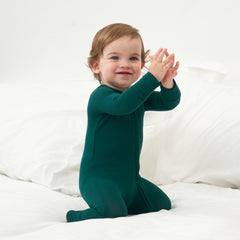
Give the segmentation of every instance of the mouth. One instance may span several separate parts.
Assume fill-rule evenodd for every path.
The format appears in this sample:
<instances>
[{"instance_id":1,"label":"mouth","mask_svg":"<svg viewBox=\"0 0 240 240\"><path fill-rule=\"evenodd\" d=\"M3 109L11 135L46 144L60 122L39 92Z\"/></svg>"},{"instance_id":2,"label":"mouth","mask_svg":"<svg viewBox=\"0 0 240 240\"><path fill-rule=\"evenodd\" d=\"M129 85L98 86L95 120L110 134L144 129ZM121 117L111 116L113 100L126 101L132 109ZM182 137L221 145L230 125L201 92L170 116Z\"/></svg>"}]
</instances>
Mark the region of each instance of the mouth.
<instances>
[{"instance_id":1,"label":"mouth","mask_svg":"<svg viewBox=\"0 0 240 240\"><path fill-rule=\"evenodd\" d=\"M128 76L128 75L132 75L132 73L124 71L120 71L122 72L117 72L117 74Z\"/></svg>"}]
</instances>

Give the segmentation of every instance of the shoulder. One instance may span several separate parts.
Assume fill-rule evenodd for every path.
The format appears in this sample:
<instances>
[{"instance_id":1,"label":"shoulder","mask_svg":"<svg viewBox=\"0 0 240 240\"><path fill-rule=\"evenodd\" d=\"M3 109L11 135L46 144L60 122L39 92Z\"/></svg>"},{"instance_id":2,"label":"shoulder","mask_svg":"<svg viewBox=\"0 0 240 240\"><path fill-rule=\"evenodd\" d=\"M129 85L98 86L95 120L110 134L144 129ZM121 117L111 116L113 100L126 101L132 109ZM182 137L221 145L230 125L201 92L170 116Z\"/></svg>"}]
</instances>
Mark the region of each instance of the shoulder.
<instances>
[{"instance_id":1,"label":"shoulder","mask_svg":"<svg viewBox=\"0 0 240 240\"><path fill-rule=\"evenodd\" d=\"M115 93L117 92L112 89L104 85L101 85L95 89L91 94L90 96L90 100L98 100L103 98L111 94Z\"/></svg>"},{"instance_id":2,"label":"shoulder","mask_svg":"<svg viewBox=\"0 0 240 240\"><path fill-rule=\"evenodd\" d=\"M88 107L94 107L94 106L102 104L110 96L117 95L121 94L115 91L115 90L104 85L101 85L95 89L91 94L89 100Z\"/></svg>"}]
</instances>

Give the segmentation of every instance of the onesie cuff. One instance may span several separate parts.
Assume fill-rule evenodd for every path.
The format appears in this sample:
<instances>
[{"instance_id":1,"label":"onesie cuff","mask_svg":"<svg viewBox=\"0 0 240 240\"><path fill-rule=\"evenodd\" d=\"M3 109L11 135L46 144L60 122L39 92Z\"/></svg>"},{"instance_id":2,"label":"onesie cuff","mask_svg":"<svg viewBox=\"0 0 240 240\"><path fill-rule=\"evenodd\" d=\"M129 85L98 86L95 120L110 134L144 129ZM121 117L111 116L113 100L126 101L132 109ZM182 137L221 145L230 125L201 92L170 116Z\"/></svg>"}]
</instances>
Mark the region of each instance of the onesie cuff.
<instances>
[{"instance_id":1,"label":"onesie cuff","mask_svg":"<svg viewBox=\"0 0 240 240\"><path fill-rule=\"evenodd\" d=\"M144 76L148 78L148 79L152 79L151 80L156 86L157 87L161 85L161 84L155 77L151 72L147 72Z\"/></svg>"},{"instance_id":2,"label":"onesie cuff","mask_svg":"<svg viewBox=\"0 0 240 240\"><path fill-rule=\"evenodd\" d=\"M164 94L169 95L167 96L171 99L175 99L176 97L180 97L181 93L180 94L180 90L175 80L173 78L174 84L174 86L173 87L169 89L170 88L166 88L160 83L161 92Z\"/></svg>"}]
</instances>

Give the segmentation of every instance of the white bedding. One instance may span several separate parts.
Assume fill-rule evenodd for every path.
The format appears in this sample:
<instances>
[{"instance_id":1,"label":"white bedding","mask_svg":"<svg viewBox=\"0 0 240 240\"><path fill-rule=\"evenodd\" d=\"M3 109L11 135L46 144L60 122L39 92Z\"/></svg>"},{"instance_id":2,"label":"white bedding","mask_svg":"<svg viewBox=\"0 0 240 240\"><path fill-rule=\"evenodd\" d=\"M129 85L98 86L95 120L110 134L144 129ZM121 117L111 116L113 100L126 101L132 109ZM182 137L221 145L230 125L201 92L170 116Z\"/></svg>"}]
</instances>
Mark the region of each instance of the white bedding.
<instances>
[{"instance_id":1,"label":"white bedding","mask_svg":"<svg viewBox=\"0 0 240 240\"><path fill-rule=\"evenodd\" d=\"M143 147L141 157L141 174L157 184L167 184L177 182L202 182L219 186L240 188L240 176L239 172L240 164L240 97L239 93L240 83L237 78L232 78L222 71L211 70L205 68L191 66L183 68L178 77L177 82L180 87L182 94L180 105L174 110L167 112L147 112L145 115ZM13 178L30 181L44 185L52 189L61 191L68 194L79 195L78 182L79 166L83 149L86 129L87 113L87 104L89 95L98 85L98 81L67 81L63 82L39 83L32 84L28 83L0 83L0 107L1 111L0 124L0 172Z\"/></svg>"},{"instance_id":2,"label":"white bedding","mask_svg":"<svg viewBox=\"0 0 240 240\"><path fill-rule=\"evenodd\" d=\"M171 197L173 205L172 210L134 216L112 219L106 219L90 220L72 223L65 223L65 214L68 209L83 209L87 207L86 203L81 198L72 197L58 192L52 191L45 187L33 183L13 180L0 174L1 203L0 210L0 232L1 240L9 239L13 240L42 239L46 240L59 239L69 240L90 239L104 240L113 239L126 239L137 240L144 239L185 240L189 239L194 240L206 239L227 240L240 240L239 224L240 216L240 190L213 186L204 184L177 183L163 186L160 187Z\"/></svg>"},{"instance_id":3,"label":"white bedding","mask_svg":"<svg viewBox=\"0 0 240 240\"><path fill-rule=\"evenodd\" d=\"M81 198L78 187L79 168L85 137L87 117L86 111L89 94L98 86L97 81L69 81L46 83L0 83L0 107L1 111L0 124L0 239L26 240L31 239L68 239L136 239L213 240L240 240L239 224L240 220L240 111L240 77L232 78L225 72L203 66L190 66L181 69L177 81L182 93L181 104L174 111L157 113L149 112L145 115L143 147L141 157L141 175L158 185L170 196L173 204L173 210L122 218L91 220L75 223L65 223L65 213L71 209L84 209L88 206Z\"/></svg>"}]
</instances>

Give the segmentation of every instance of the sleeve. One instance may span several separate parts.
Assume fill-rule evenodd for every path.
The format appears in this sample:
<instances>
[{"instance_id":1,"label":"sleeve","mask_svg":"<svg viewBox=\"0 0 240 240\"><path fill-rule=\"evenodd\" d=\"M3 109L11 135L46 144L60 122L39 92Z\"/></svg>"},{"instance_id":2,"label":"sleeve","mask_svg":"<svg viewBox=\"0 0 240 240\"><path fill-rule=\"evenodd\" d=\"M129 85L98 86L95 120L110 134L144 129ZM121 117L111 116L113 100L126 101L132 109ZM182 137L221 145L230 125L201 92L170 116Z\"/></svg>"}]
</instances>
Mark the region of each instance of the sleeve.
<instances>
[{"instance_id":1,"label":"sleeve","mask_svg":"<svg viewBox=\"0 0 240 240\"><path fill-rule=\"evenodd\" d=\"M98 112L105 113L113 115L125 115L129 114L133 112L141 105L145 102L156 88L160 86L160 84L154 76L149 72L143 76L139 81L129 88L122 93L114 90L110 88L101 88L92 95L89 101L89 106Z\"/></svg>"},{"instance_id":2,"label":"sleeve","mask_svg":"<svg viewBox=\"0 0 240 240\"><path fill-rule=\"evenodd\" d=\"M179 103L180 101L181 93L175 81L174 80L174 84L173 88L170 89L164 88L160 83L161 91L154 91L145 102L144 105L145 112L146 111L165 111L174 109Z\"/></svg>"}]
</instances>

